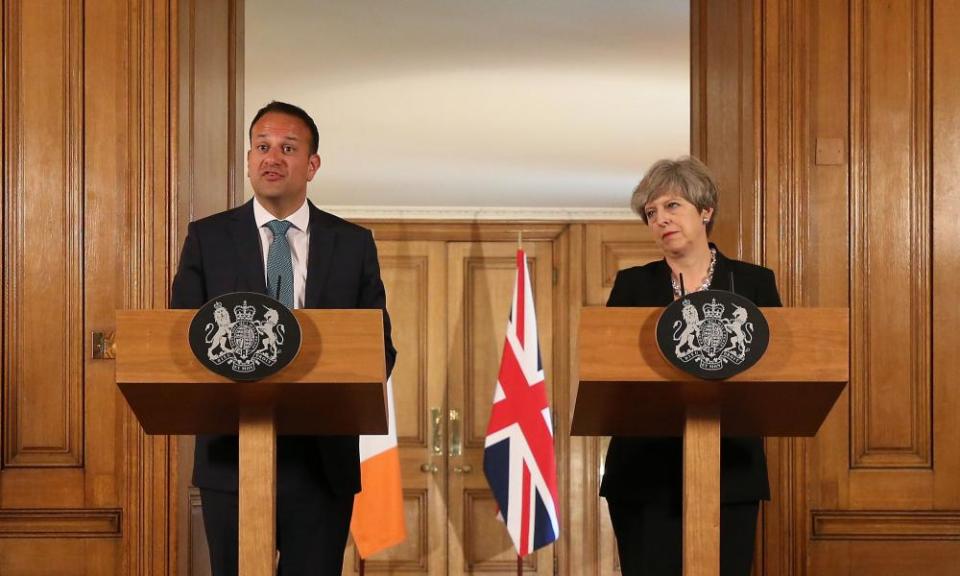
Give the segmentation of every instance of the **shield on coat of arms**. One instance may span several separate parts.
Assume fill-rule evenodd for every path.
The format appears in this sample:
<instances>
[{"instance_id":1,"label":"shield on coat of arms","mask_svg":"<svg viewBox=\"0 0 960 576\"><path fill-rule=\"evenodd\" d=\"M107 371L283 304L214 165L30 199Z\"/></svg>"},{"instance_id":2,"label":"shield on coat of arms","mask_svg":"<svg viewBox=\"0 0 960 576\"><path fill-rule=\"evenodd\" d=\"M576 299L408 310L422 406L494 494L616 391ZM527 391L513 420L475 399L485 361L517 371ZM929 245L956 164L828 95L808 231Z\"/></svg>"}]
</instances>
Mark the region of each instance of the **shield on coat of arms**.
<instances>
[{"instance_id":1,"label":"shield on coat of arms","mask_svg":"<svg viewBox=\"0 0 960 576\"><path fill-rule=\"evenodd\" d=\"M769 340L769 327L760 309L744 297L728 291L716 290L707 290L687 294L664 309L657 326L657 341L662 354L672 364L684 371L703 379L724 379L746 370L758 361L766 350Z\"/></svg>"},{"instance_id":2,"label":"shield on coat of arms","mask_svg":"<svg viewBox=\"0 0 960 576\"><path fill-rule=\"evenodd\" d=\"M258 293L240 292L228 294L215 298L203 306L193 318L189 331L189 340L191 348L198 360L211 371L231 379L247 381L261 379L278 371L295 358L300 349L301 335L299 323L291 311L278 301Z\"/></svg>"}]
</instances>

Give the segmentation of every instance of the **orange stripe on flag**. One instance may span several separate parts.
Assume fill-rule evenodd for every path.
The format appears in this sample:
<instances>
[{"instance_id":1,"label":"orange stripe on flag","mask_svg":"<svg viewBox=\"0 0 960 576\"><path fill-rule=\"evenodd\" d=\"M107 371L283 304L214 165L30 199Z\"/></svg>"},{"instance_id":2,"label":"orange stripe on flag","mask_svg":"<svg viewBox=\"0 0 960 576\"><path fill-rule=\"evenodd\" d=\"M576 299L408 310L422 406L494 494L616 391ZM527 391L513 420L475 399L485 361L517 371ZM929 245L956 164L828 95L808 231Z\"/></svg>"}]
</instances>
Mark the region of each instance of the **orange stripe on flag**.
<instances>
[{"instance_id":1,"label":"orange stripe on flag","mask_svg":"<svg viewBox=\"0 0 960 576\"><path fill-rule=\"evenodd\" d=\"M356 495L350 529L359 554L363 558L367 558L380 551L400 543L406 538L400 473L399 450L394 447L361 462L362 491Z\"/></svg>"}]
</instances>

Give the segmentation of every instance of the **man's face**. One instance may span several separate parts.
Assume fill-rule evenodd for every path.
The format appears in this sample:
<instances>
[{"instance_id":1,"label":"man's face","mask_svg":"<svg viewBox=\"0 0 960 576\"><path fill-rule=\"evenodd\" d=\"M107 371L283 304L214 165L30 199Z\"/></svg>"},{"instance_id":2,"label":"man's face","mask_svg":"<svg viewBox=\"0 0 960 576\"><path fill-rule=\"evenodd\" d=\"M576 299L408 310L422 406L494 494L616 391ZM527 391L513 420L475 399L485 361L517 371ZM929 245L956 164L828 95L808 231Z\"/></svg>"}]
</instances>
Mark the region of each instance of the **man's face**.
<instances>
[{"instance_id":1,"label":"man's face","mask_svg":"<svg viewBox=\"0 0 960 576\"><path fill-rule=\"evenodd\" d=\"M309 130L302 120L294 116L275 112L270 112L261 117L254 125L251 131L251 147L247 155L247 173L257 198L263 201L278 200L293 200L306 198L306 185L313 177L320 165L320 159L318 155L310 153L311 139Z\"/></svg>"}]
</instances>

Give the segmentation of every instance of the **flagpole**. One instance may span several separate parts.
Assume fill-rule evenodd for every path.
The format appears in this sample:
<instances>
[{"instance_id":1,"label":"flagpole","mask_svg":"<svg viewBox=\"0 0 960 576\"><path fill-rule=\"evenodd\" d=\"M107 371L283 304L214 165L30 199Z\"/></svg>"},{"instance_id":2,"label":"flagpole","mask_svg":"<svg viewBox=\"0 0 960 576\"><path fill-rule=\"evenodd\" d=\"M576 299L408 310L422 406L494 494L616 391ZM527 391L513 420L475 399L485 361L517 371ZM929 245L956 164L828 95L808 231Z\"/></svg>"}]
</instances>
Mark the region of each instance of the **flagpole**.
<instances>
[{"instance_id":1,"label":"flagpole","mask_svg":"<svg viewBox=\"0 0 960 576\"><path fill-rule=\"evenodd\" d=\"M518 576L522 576L523 568L522 562L522 558L518 553L517 558L517 574Z\"/></svg>"},{"instance_id":2,"label":"flagpole","mask_svg":"<svg viewBox=\"0 0 960 576\"><path fill-rule=\"evenodd\" d=\"M359 560L359 576L364 576L365 572L365 562L364 558L360 557Z\"/></svg>"},{"instance_id":3,"label":"flagpole","mask_svg":"<svg viewBox=\"0 0 960 576\"><path fill-rule=\"evenodd\" d=\"M518 229L517 244L518 250L522 250L522 229L520 229L519 231Z\"/></svg>"}]
</instances>

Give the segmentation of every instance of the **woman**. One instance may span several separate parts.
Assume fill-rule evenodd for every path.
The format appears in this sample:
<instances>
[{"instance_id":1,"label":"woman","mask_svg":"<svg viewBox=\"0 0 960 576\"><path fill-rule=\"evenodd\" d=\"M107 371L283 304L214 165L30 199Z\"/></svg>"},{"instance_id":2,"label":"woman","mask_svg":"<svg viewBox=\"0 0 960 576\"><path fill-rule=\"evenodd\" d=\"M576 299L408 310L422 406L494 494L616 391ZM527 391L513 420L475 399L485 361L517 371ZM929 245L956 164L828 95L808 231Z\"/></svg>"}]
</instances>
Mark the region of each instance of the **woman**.
<instances>
[{"instance_id":1,"label":"woman","mask_svg":"<svg viewBox=\"0 0 960 576\"><path fill-rule=\"evenodd\" d=\"M681 288L687 292L709 289L729 290L732 275L736 292L762 307L781 306L772 270L727 258L708 239L716 213L718 189L706 166L693 157L660 161L651 167L633 194L631 205L651 231L665 259L618 272L607 306L663 307L680 297ZM680 575L682 571L682 443L680 438L613 437L608 450L600 493L607 500L624 576ZM721 438L721 576L750 576L759 500L769 500L769 487L761 438Z\"/></svg>"}]
</instances>

